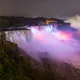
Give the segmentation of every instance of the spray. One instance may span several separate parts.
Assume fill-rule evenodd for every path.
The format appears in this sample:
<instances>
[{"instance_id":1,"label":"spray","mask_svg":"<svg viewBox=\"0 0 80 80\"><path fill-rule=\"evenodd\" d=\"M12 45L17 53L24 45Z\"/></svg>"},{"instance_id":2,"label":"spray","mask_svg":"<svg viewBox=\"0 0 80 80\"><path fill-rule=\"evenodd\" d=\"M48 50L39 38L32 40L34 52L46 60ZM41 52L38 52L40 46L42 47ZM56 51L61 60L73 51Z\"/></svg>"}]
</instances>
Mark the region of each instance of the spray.
<instances>
[{"instance_id":1,"label":"spray","mask_svg":"<svg viewBox=\"0 0 80 80\"><path fill-rule=\"evenodd\" d=\"M54 33L53 30L54 29L50 26L42 26L43 28L44 29L40 30L39 31L38 26L35 26L38 28L32 27L31 26L30 32L32 32L28 35L25 33L28 31L22 31L24 30L20 31L15 31L5 32L7 36L6 35L6 39L17 44L19 48L23 49L28 55L36 59L36 60L40 60L40 56L38 56L42 54L40 53L48 53L51 57L52 58L58 60L60 60L65 62L72 63L75 67L76 65L76 67L80 65L80 61L79 50L80 52L79 46L80 46L77 41L77 40L71 37L64 34L65 33L60 33L57 29ZM48 56L46 56L46 54L43 56L48 58ZM28 40L30 39L31 39L29 43ZM62 34L64 35L62 38ZM31 38L28 37L31 36Z\"/></svg>"}]
</instances>

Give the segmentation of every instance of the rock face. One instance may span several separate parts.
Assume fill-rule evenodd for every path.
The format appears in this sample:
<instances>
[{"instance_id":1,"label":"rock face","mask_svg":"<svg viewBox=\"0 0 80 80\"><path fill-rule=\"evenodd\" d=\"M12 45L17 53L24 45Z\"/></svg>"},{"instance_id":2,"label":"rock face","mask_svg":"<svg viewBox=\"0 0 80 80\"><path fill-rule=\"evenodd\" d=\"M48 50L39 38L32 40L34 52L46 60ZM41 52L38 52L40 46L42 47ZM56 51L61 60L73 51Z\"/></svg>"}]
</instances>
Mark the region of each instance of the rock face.
<instances>
[{"instance_id":1,"label":"rock face","mask_svg":"<svg viewBox=\"0 0 80 80\"><path fill-rule=\"evenodd\" d=\"M80 78L80 69L75 68L72 64L66 63L59 61L54 60L47 58L43 57L45 58L42 57L41 60L43 64L43 66L45 69L55 73L56 79L63 80L76 80ZM48 53L47 52L47 54L48 54Z\"/></svg>"},{"instance_id":2,"label":"rock face","mask_svg":"<svg viewBox=\"0 0 80 80\"><path fill-rule=\"evenodd\" d=\"M9 50L16 51L18 50L17 44L15 44L9 41L6 41L6 48L9 48Z\"/></svg>"},{"instance_id":3,"label":"rock face","mask_svg":"<svg viewBox=\"0 0 80 80\"><path fill-rule=\"evenodd\" d=\"M75 68L72 64L65 63L60 61L56 61L54 58L54 60L50 58L50 54L49 56L47 52L40 52L39 56L41 61L42 62L39 62L34 59L33 59L25 53L24 52L22 56L25 56L25 58L29 59L34 71L33 72L34 78L36 74L35 70L36 72L38 70L37 74L38 72L37 76L41 75L42 76L41 74L44 74L39 72L42 72L44 70L51 72L47 75L56 75L55 76L56 79L54 80L59 80L57 79L62 80L78 80L80 77L80 69ZM22 50L21 54L23 52ZM52 77L51 80L53 80ZM48 77L50 78L51 76ZM37 80L37 77L36 78Z\"/></svg>"}]
</instances>

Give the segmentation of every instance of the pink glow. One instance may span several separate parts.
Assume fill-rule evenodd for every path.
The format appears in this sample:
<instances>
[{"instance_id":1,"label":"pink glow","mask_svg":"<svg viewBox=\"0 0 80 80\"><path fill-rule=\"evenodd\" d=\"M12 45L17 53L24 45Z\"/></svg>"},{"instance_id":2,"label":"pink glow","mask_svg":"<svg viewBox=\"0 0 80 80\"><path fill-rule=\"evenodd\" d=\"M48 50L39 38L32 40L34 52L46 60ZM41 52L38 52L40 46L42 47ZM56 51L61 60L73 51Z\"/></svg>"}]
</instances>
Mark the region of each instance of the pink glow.
<instances>
[{"instance_id":1,"label":"pink glow","mask_svg":"<svg viewBox=\"0 0 80 80\"><path fill-rule=\"evenodd\" d=\"M69 34L65 32L60 31L58 32L59 31L51 33L57 38L61 40L69 40L71 38L71 34Z\"/></svg>"},{"instance_id":2,"label":"pink glow","mask_svg":"<svg viewBox=\"0 0 80 80\"><path fill-rule=\"evenodd\" d=\"M78 44L78 41L74 39L73 39L71 35L64 32L59 32L57 36L55 31L54 36L52 31L52 29L50 33L50 29L49 27L49 31L44 28L45 29L40 30L37 28L32 28L31 31L32 33L28 35L26 30L26 32L24 31L15 31L11 32L13 31L7 33L7 39L17 44L18 46L19 47L24 50L27 54L34 58L38 60L40 60L40 58L39 53L42 52L48 52L51 57L51 58L55 58L57 60L61 60L65 62L67 61L69 64L70 62L74 65L76 65L80 66L80 55L79 57L80 52L79 54L80 48L80 44ZM32 39L28 44L27 39L28 39L30 38L30 35ZM64 42L60 41L62 40L66 41ZM46 58L46 55L45 56Z\"/></svg>"}]
</instances>

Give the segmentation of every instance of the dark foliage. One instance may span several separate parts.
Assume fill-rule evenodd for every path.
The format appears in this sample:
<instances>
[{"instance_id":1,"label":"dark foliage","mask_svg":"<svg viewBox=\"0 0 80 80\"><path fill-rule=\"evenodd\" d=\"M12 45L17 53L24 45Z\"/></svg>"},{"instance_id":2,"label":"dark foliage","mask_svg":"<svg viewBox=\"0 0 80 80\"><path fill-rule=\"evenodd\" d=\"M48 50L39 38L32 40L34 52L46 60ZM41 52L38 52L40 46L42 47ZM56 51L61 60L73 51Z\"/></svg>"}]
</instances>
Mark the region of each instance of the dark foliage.
<instances>
[{"instance_id":1,"label":"dark foliage","mask_svg":"<svg viewBox=\"0 0 80 80\"><path fill-rule=\"evenodd\" d=\"M41 25L39 24L43 25L44 22L44 26L46 24L46 20L54 20L59 24L63 24L64 22L65 21L58 19L54 18L50 18L38 17L34 18L26 17L28 18L24 17L16 17L10 16L12 17L4 16L0 16L0 28L5 28L3 29L8 28L15 27L13 28L20 27L27 26L31 26L35 25L33 26L37 25Z\"/></svg>"}]
</instances>

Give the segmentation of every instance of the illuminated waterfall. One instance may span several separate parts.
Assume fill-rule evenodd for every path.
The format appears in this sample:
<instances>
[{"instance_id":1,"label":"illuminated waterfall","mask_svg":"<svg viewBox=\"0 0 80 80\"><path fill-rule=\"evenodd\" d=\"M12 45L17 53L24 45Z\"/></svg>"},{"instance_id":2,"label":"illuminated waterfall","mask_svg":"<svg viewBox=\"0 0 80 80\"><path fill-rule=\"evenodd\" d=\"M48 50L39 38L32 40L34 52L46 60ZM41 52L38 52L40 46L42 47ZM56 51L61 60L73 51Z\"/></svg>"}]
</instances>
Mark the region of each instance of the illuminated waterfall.
<instances>
[{"instance_id":1,"label":"illuminated waterfall","mask_svg":"<svg viewBox=\"0 0 80 80\"><path fill-rule=\"evenodd\" d=\"M31 39L31 34L30 30L22 30L18 31L8 31L4 32L6 33L6 38L7 40L17 44L17 42L19 42L21 40L29 42Z\"/></svg>"},{"instance_id":2,"label":"illuminated waterfall","mask_svg":"<svg viewBox=\"0 0 80 80\"><path fill-rule=\"evenodd\" d=\"M6 33L6 38L7 40L17 44L19 48L23 49L27 54L36 59L39 60L40 56L39 57L39 52L41 55L41 51L43 53L49 53L50 54L52 58L56 58L56 59L64 61L68 61L70 64L70 62L74 65L80 65L80 55L79 57L80 51L80 44L77 43L77 40L74 39L63 32L60 32L56 30L54 31L51 26L43 26L42 25L43 29L41 27L39 31L38 27L31 27L30 30L26 31L28 30L13 31L8 31L4 32ZM45 55L46 58L46 54Z\"/></svg>"}]
</instances>

